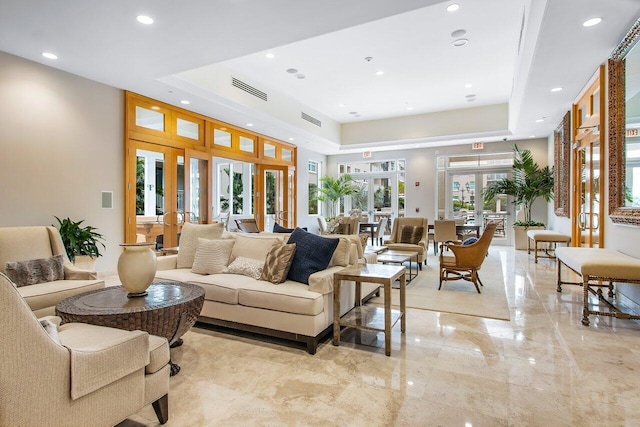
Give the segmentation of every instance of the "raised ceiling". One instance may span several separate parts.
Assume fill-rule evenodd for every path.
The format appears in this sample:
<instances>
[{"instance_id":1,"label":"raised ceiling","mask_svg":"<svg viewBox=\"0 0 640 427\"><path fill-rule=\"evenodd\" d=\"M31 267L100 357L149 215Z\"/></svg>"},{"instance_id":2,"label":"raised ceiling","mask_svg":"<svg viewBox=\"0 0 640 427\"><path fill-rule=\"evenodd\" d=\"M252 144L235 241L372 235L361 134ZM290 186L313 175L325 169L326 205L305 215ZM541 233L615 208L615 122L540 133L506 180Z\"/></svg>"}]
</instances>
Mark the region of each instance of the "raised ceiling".
<instances>
[{"instance_id":1,"label":"raised ceiling","mask_svg":"<svg viewBox=\"0 0 640 427\"><path fill-rule=\"evenodd\" d=\"M167 102L244 127L251 122L255 131L326 153L408 146L423 146L509 138L546 137L551 133L587 81L640 14L640 1L631 0L465 0L441 2L434 0L366 0L307 2L288 0L192 0L179 6L170 0L125 1L70 0L66 2L5 0L0 5L0 50L108 84ZM469 120L456 132L456 117L482 116L500 114L495 126L487 129L479 119L477 126ZM230 84L234 77L270 95L268 101L256 99ZM142 26L134 18L142 13L154 18L154 25ZM587 29L581 25L586 19L600 16L603 23ZM368 135L366 130L398 128L378 138ZM45 50L59 55L55 62L41 57ZM451 124L435 131L430 123L440 120ZM322 127L301 118L301 112L319 121ZM467 45L454 48L452 41L467 38ZM453 2L461 7L453 13L445 9ZM549 92L553 87L563 87L561 92ZM465 35L451 34L464 29Z\"/></svg>"}]
</instances>

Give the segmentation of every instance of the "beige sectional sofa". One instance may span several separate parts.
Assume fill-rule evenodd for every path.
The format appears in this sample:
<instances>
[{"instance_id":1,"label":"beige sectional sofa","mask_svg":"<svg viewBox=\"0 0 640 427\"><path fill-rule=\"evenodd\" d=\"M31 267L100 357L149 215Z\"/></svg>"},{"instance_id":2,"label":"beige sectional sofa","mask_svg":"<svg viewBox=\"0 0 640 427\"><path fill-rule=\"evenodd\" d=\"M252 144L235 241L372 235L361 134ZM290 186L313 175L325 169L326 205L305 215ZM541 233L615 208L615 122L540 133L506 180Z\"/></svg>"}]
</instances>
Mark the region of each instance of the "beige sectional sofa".
<instances>
[{"instance_id":1,"label":"beige sectional sofa","mask_svg":"<svg viewBox=\"0 0 640 427\"><path fill-rule=\"evenodd\" d=\"M57 303L68 297L87 291L101 288L105 286L104 282L97 279L96 271L81 270L71 263L65 251L59 231L55 227L49 226L29 226L25 227L0 227L0 272L6 273L6 262L20 262L41 259L49 259L58 255L62 256L63 270L63 276L56 280L18 287L18 291L38 317L54 314Z\"/></svg>"},{"instance_id":2,"label":"beige sectional sofa","mask_svg":"<svg viewBox=\"0 0 640 427\"><path fill-rule=\"evenodd\" d=\"M319 340L331 331L333 319L333 274L347 266L365 261L359 239L352 236L336 236L339 242L328 267L311 275L308 285L290 280L277 284L239 274L220 273L205 275L192 272L191 265L185 265L179 254L158 258L157 280L179 281L199 285L205 289L205 301L198 322L268 335L304 343L309 354L315 354ZM269 248L279 242L288 240L290 234L264 233L255 234L233 233L223 233L222 239L234 239L230 262L241 256L264 261ZM354 305L354 284L344 284L342 290L350 288L350 292L341 292L341 315ZM363 296L377 291L376 285L363 286ZM183 245L181 237L181 250Z\"/></svg>"}]
</instances>

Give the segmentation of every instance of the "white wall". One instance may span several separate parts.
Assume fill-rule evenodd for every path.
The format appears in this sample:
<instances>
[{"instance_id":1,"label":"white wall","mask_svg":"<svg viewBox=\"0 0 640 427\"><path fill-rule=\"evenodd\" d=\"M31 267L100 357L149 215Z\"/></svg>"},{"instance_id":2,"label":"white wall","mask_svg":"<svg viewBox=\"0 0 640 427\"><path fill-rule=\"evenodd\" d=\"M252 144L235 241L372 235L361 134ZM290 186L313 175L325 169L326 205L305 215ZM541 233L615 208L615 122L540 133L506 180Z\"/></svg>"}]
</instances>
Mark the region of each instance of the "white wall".
<instances>
[{"instance_id":1,"label":"white wall","mask_svg":"<svg viewBox=\"0 0 640 427\"><path fill-rule=\"evenodd\" d=\"M114 273L124 236L123 214L124 112L124 95L122 91L96 82L0 52L0 144L2 151L0 158L0 226L49 225L57 223L54 216L76 220L85 220L85 224L96 227L106 238L106 250L96 263L97 271ZM103 191L113 191L114 209L101 209L101 193Z\"/></svg>"},{"instance_id":2,"label":"white wall","mask_svg":"<svg viewBox=\"0 0 640 427\"><path fill-rule=\"evenodd\" d=\"M296 169L297 175L296 179L297 185L297 226L302 227L307 227L308 231L318 234L318 228L317 215L309 215L308 208L308 186L309 182L308 177L308 161L314 161L322 164L322 169L320 172L320 177L329 174L327 170L327 156L312 151L298 145L297 154L297 165Z\"/></svg>"}]
</instances>

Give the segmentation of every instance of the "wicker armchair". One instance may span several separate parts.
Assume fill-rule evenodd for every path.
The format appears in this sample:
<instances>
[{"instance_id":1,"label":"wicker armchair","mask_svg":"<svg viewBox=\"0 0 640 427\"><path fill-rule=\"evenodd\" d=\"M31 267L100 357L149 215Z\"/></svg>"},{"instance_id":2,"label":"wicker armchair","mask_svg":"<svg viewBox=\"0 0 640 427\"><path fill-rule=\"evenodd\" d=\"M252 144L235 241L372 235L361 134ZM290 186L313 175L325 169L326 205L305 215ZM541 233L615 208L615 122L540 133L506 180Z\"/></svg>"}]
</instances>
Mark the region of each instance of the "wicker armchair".
<instances>
[{"instance_id":1,"label":"wicker armchair","mask_svg":"<svg viewBox=\"0 0 640 427\"><path fill-rule=\"evenodd\" d=\"M443 243L440 247L440 269L439 290L441 289L443 281L464 279L472 282L475 286L478 293L481 293L478 283L483 286L478 274L482 264L487 255L488 249L493 237L496 227L496 223L488 223L480 239L473 244L465 245L449 243ZM450 249L454 256L444 256L444 249Z\"/></svg>"}]
</instances>

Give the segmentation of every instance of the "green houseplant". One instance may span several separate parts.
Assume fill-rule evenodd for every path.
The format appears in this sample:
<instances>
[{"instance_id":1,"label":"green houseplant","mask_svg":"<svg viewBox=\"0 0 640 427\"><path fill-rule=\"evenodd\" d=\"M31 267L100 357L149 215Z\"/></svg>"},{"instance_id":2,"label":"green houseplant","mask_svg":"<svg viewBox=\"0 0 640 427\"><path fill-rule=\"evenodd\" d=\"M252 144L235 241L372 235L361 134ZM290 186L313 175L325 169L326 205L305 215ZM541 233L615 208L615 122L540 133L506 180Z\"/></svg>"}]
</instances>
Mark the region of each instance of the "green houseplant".
<instances>
[{"instance_id":1,"label":"green houseplant","mask_svg":"<svg viewBox=\"0 0 640 427\"><path fill-rule=\"evenodd\" d=\"M332 215L337 215L337 209L339 206L339 202L342 197L355 194L358 190L358 188L355 183L350 174L342 174L337 179L327 176L320 178L321 186L318 190L319 196L316 198L321 201L329 201L329 210Z\"/></svg>"},{"instance_id":2,"label":"green houseplant","mask_svg":"<svg viewBox=\"0 0 640 427\"><path fill-rule=\"evenodd\" d=\"M97 228L90 226L81 226L84 220L75 222L68 218L61 220L56 216L58 223L58 228L67 254L71 262L75 263L77 256L88 256L92 258L96 258L101 256L99 245L101 245L103 249L106 248L103 242L104 236L94 231Z\"/></svg>"},{"instance_id":3,"label":"green houseplant","mask_svg":"<svg viewBox=\"0 0 640 427\"><path fill-rule=\"evenodd\" d=\"M513 203L518 206L522 207L525 216L524 221L518 221L513 225L532 226L544 226L544 223L538 222L532 220L532 207L535 201L540 197L549 203L553 198L553 186L554 182L553 169L547 166L542 168L534 161L530 150L521 150L514 144L513 178L504 178L490 184L484 192L483 199L485 203L491 203L497 195L504 194L513 197Z\"/></svg>"},{"instance_id":4,"label":"green houseplant","mask_svg":"<svg viewBox=\"0 0 640 427\"><path fill-rule=\"evenodd\" d=\"M554 183L553 168L547 167L541 168L534 160L530 150L521 150L514 144L513 176L509 178L504 178L493 183L484 191L483 200L485 204L491 203L497 195L503 194L513 197L513 203L517 206L521 206L524 213L524 220L514 222L514 239L515 249L527 249L527 230L532 227L544 228L546 224L532 220L532 206L539 197L548 202L553 199L553 187Z\"/></svg>"}]
</instances>

